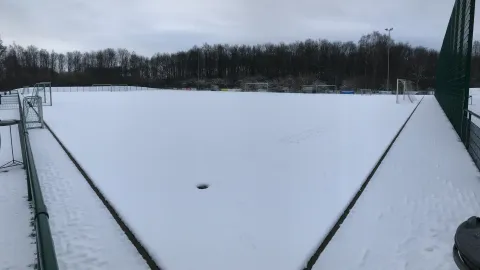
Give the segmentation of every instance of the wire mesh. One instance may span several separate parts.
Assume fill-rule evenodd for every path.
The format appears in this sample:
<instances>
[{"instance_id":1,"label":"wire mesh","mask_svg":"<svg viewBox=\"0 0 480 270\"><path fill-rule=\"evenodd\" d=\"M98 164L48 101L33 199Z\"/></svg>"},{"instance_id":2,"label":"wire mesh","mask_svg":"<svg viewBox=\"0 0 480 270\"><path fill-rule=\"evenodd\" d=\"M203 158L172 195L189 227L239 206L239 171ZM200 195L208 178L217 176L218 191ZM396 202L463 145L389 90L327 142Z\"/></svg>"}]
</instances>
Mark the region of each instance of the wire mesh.
<instances>
[{"instance_id":1,"label":"wire mesh","mask_svg":"<svg viewBox=\"0 0 480 270\"><path fill-rule=\"evenodd\" d=\"M28 97L24 97L23 102L23 113L24 117L25 125L27 129L39 128L43 128L43 108L42 101L41 97L37 96L30 96Z\"/></svg>"},{"instance_id":2,"label":"wire mesh","mask_svg":"<svg viewBox=\"0 0 480 270\"><path fill-rule=\"evenodd\" d=\"M456 131L465 143L466 140L467 115L469 92L470 70L470 66L472 47L474 20L475 0L456 0L454 5L441 50L438 62L436 78L436 90L435 95L439 103Z\"/></svg>"}]
</instances>

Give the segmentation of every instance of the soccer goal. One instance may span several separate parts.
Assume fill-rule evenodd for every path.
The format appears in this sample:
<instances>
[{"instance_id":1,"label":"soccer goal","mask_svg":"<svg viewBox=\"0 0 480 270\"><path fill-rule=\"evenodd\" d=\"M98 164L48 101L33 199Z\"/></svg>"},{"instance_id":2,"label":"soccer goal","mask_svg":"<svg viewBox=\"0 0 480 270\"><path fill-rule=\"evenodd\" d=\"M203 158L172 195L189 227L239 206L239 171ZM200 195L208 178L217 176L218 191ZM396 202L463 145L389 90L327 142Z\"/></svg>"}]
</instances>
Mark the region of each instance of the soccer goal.
<instances>
[{"instance_id":1,"label":"soccer goal","mask_svg":"<svg viewBox=\"0 0 480 270\"><path fill-rule=\"evenodd\" d=\"M404 79L397 79L396 99L396 103L400 103L401 100L403 95L403 100L407 100L413 104L416 100L415 93L415 89L414 85L416 85L411 81Z\"/></svg>"},{"instance_id":2,"label":"soccer goal","mask_svg":"<svg viewBox=\"0 0 480 270\"><path fill-rule=\"evenodd\" d=\"M267 83L245 83L244 87L244 91L247 92L268 92L269 88L269 84Z\"/></svg>"},{"instance_id":3,"label":"soccer goal","mask_svg":"<svg viewBox=\"0 0 480 270\"><path fill-rule=\"evenodd\" d=\"M27 96L23 98L23 116L25 123L26 129L39 128L44 128L43 115L43 110L42 97L36 95L34 96Z\"/></svg>"},{"instance_id":4,"label":"soccer goal","mask_svg":"<svg viewBox=\"0 0 480 270\"><path fill-rule=\"evenodd\" d=\"M52 106L52 95L51 82L39 82L41 83L36 83L33 88L33 96L36 96L41 97L42 104L45 106Z\"/></svg>"}]
</instances>

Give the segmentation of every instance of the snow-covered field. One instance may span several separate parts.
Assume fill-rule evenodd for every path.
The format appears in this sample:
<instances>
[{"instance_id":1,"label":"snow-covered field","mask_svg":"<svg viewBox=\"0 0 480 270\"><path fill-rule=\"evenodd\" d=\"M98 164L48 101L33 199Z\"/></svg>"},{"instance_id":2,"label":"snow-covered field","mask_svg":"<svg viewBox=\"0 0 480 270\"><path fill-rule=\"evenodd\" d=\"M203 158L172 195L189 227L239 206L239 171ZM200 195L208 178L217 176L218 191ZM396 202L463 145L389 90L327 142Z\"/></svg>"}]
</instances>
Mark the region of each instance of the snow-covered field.
<instances>
[{"instance_id":1,"label":"snow-covered field","mask_svg":"<svg viewBox=\"0 0 480 270\"><path fill-rule=\"evenodd\" d=\"M152 92L119 92L53 93L53 106L44 108L45 120L76 158L161 266L167 269L301 269L348 204L398 130L413 110L414 104L395 104L395 96L321 95L215 92L156 91ZM210 188L202 190L197 189L197 184L208 184Z\"/></svg>"},{"instance_id":2,"label":"snow-covered field","mask_svg":"<svg viewBox=\"0 0 480 270\"><path fill-rule=\"evenodd\" d=\"M29 203L27 199L27 189L26 174L21 165L4 170L0 170L0 212L2 216L0 223L0 269L19 270L32 269L35 262L35 254L36 250L34 232L34 228L30 224L33 214L29 208ZM0 166L12 161L12 157L9 127L0 127L0 137L1 141L0 154ZM13 153L16 161L22 161L21 150L17 126L12 127ZM18 110L0 110L0 119L4 120L11 119L19 119Z\"/></svg>"},{"instance_id":3,"label":"snow-covered field","mask_svg":"<svg viewBox=\"0 0 480 270\"><path fill-rule=\"evenodd\" d=\"M468 105L469 103L468 109L473 112L480 115L480 88L470 88L469 91L471 98L469 96ZM480 119L472 115L472 122L476 124L478 126L480 126Z\"/></svg>"},{"instance_id":4,"label":"snow-covered field","mask_svg":"<svg viewBox=\"0 0 480 270\"><path fill-rule=\"evenodd\" d=\"M480 114L480 89L478 88L471 88L469 92L470 92L471 99L469 99L469 109L474 112L478 114Z\"/></svg>"},{"instance_id":5,"label":"snow-covered field","mask_svg":"<svg viewBox=\"0 0 480 270\"><path fill-rule=\"evenodd\" d=\"M480 211L479 199L480 195L480 174L436 100L434 96L426 96L413 116L391 149L362 195L339 230L319 258L313 269L351 269L380 270L387 269L450 270L457 269L452 256L453 238L458 225L471 216L479 215Z\"/></svg>"}]
</instances>

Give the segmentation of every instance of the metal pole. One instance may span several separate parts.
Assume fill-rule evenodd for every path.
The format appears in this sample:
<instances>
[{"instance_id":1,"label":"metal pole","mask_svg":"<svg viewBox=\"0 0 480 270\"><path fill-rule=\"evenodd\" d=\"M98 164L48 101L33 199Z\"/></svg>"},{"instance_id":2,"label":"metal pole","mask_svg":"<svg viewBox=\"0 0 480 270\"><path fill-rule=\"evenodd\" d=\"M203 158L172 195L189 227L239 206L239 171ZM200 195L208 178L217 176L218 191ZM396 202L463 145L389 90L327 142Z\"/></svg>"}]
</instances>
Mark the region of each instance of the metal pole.
<instances>
[{"instance_id":1,"label":"metal pole","mask_svg":"<svg viewBox=\"0 0 480 270\"><path fill-rule=\"evenodd\" d=\"M389 91L389 86L390 68L390 50L391 34L390 34L393 29L394 28L387 28L384 30L388 31L388 38L389 36L387 47L387 63L387 91Z\"/></svg>"},{"instance_id":2,"label":"metal pole","mask_svg":"<svg viewBox=\"0 0 480 270\"><path fill-rule=\"evenodd\" d=\"M398 94L398 84L399 82L397 78L397 85L395 86L397 86L396 90L397 88L396 93L396 103L398 104L399 103L398 96L399 92Z\"/></svg>"},{"instance_id":3,"label":"metal pole","mask_svg":"<svg viewBox=\"0 0 480 270\"><path fill-rule=\"evenodd\" d=\"M197 77L198 75L197 82L197 91L199 88L200 72L200 48L198 51L197 69Z\"/></svg>"},{"instance_id":4,"label":"metal pole","mask_svg":"<svg viewBox=\"0 0 480 270\"><path fill-rule=\"evenodd\" d=\"M11 151L12 159L15 160L14 152L13 147L12 129L10 125L9 127L10 137L11 147Z\"/></svg>"},{"instance_id":5,"label":"metal pole","mask_svg":"<svg viewBox=\"0 0 480 270\"><path fill-rule=\"evenodd\" d=\"M467 111L468 115L468 120L467 124L468 123L466 135L465 141L465 145L468 151L470 144L470 134L472 119L472 114L468 112Z\"/></svg>"},{"instance_id":6,"label":"metal pole","mask_svg":"<svg viewBox=\"0 0 480 270\"><path fill-rule=\"evenodd\" d=\"M390 45L388 45L388 50L387 55L388 53L387 60L388 58L387 63L388 61L387 66L388 66L387 71L387 91L389 91L389 84L390 68ZM389 32L389 41L390 39L390 30Z\"/></svg>"}]
</instances>

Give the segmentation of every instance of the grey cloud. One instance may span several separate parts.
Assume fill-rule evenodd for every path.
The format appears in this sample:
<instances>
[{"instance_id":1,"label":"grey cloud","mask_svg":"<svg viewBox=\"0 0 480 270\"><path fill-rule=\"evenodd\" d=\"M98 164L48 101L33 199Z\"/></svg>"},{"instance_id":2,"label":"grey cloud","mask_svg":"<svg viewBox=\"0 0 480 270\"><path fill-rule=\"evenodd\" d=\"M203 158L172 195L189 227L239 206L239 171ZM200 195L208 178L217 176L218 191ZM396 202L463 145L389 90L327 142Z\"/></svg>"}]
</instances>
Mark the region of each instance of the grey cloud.
<instances>
[{"instance_id":1,"label":"grey cloud","mask_svg":"<svg viewBox=\"0 0 480 270\"><path fill-rule=\"evenodd\" d=\"M108 47L124 47L142 54L151 55L156 52L172 52L205 43L242 43L251 44L267 42L291 42L297 40L326 38L330 40L351 41L358 41L361 36L372 31L382 31L386 27L394 27L393 38L416 45L420 45L439 49L453 5L453 0L339 0L335 1L317 0L137 0L82 0L1 0L0 5L0 36L8 43L15 42L23 46L33 44L39 47L61 51L79 50L84 51L100 49ZM480 29L474 34L480 38Z\"/></svg>"}]
</instances>

